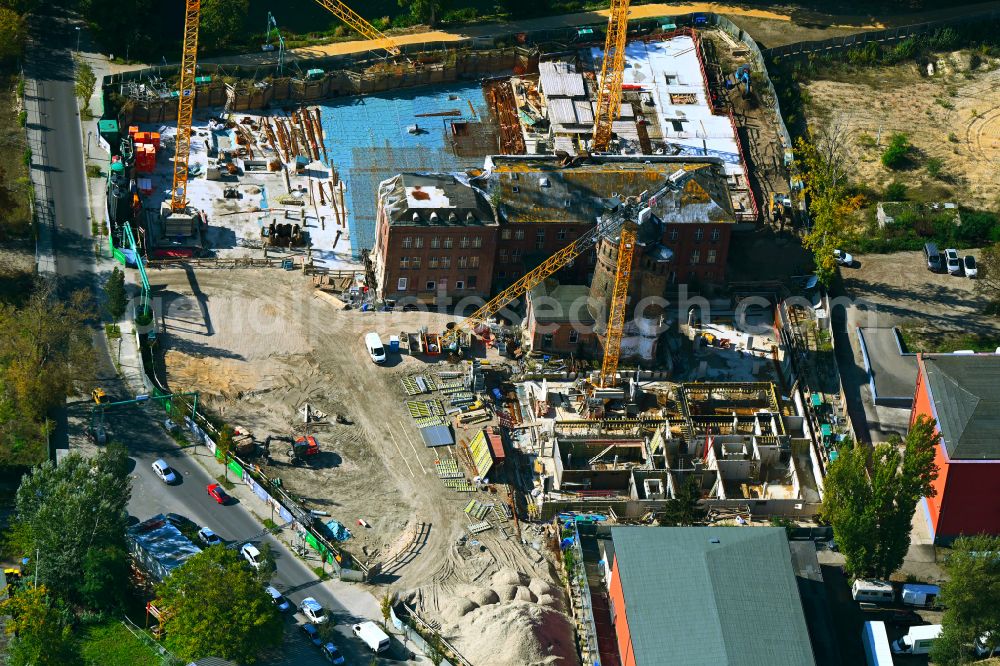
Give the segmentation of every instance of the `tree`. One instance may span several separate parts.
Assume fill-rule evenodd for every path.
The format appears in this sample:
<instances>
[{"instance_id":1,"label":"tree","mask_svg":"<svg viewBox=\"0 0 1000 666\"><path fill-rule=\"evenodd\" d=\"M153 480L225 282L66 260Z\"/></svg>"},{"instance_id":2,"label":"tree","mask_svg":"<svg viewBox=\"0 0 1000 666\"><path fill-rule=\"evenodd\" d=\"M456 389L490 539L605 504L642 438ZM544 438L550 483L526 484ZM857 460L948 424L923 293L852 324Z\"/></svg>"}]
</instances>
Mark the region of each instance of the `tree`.
<instances>
[{"instance_id":1,"label":"tree","mask_svg":"<svg viewBox=\"0 0 1000 666\"><path fill-rule=\"evenodd\" d=\"M659 518L659 525L664 526L688 526L693 525L703 520L707 512L700 505L701 494L700 489L700 478L690 474L675 491L675 497L667 501L662 514Z\"/></svg>"},{"instance_id":2,"label":"tree","mask_svg":"<svg viewBox=\"0 0 1000 666\"><path fill-rule=\"evenodd\" d=\"M944 666L966 663L971 660L970 645L978 638L988 633L987 647L1000 647L1000 559L996 555L1000 550L1000 537L983 535L968 537L961 537L954 542L952 552L942 565L947 578L941 586L940 602L945 609L941 622L942 634L932 647L931 656L933 663Z\"/></svg>"},{"instance_id":3,"label":"tree","mask_svg":"<svg viewBox=\"0 0 1000 666\"><path fill-rule=\"evenodd\" d=\"M1000 314L1000 243L996 243L983 249L977 266L978 275L974 282L976 294L988 300L987 311L993 314Z\"/></svg>"},{"instance_id":4,"label":"tree","mask_svg":"<svg viewBox=\"0 0 1000 666\"><path fill-rule=\"evenodd\" d=\"M446 8L446 0L398 0L399 6L404 9L408 9L411 16L416 22L425 23L432 27L436 25L440 16Z\"/></svg>"},{"instance_id":5,"label":"tree","mask_svg":"<svg viewBox=\"0 0 1000 666\"><path fill-rule=\"evenodd\" d=\"M387 628L389 623L394 599L392 594L387 590L380 599L380 609L383 619L384 626Z\"/></svg>"},{"instance_id":6,"label":"tree","mask_svg":"<svg viewBox=\"0 0 1000 666\"><path fill-rule=\"evenodd\" d=\"M104 285L104 290L107 300L106 309L117 325L126 312L128 300L128 296L125 284L125 273L117 267L114 267L113 271Z\"/></svg>"},{"instance_id":7,"label":"tree","mask_svg":"<svg viewBox=\"0 0 1000 666\"><path fill-rule=\"evenodd\" d=\"M262 586L266 586L275 573L277 568L272 547L267 541L260 544L259 555L260 566L254 571L259 582Z\"/></svg>"},{"instance_id":8,"label":"tree","mask_svg":"<svg viewBox=\"0 0 1000 666\"><path fill-rule=\"evenodd\" d=\"M897 169L903 166L907 161L911 146L906 135L901 133L896 133L891 136L888 146L881 156L881 161L884 166L891 169Z\"/></svg>"},{"instance_id":9,"label":"tree","mask_svg":"<svg viewBox=\"0 0 1000 666\"><path fill-rule=\"evenodd\" d=\"M27 25L24 16L16 11L5 7L0 7L0 59L10 59L19 56L23 50L27 32Z\"/></svg>"},{"instance_id":10,"label":"tree","mask_svg":"<svg viewBox=\"0 0 1000 666\"><path fill-rule=\"evenodd\" d=\"M67 622L68 613L59 607L45 586L34 587L24 586L0 604L0 615L9 615L10 619L6 627L7 633L13 635L7 650L6 661L7 666L64 666L69 663L75 663L73 636Z\"/></svg>"},{"instance_id":11,"label":"tree","mask_svg":"<svg viewBox=\"0 0 1000 666\"><path fill-rule=\"evenodd\" d=\"M835 249L842 249L849 230L853 225L863 198L850 192L849 174L851 169L844 146L847 142L846 130L838 126L830 126L812 135L809 140L799 138L797 145L797 161L799 170L803 173L804 192L808 199L811 227L803 239L803 245L813 253L817 276L824 285L829 286L836 272Z\"/></svg>"},{"instance_id":12,"label":"tree","mask_svg":"<svg viewBox=\"0 0 1000 666\"><path fill-rule=\"evenodd\" d=\"M90 65L80 57L75 57L75 62L76 68L74 89L76 95L80 100L84 113L88 115L90 102L97 82L96 77Z\"/></svg>"},{"instance_id":13,"label":"tree","mask_svg":"<svg viewBox=\"0 0 1000 666\"><path fill-rule=\"evenodd\" d=\"M165 622L167 648L180 658L192 660L208 654L247 664L255 663L263 651L281 645L283 635L283 622L279 612L258 580L245 566L242 559L233 549L209 548L188 560L156 588L157 606L167 610Z\"/></svg>"},{"instance_id":14,"label":"tree","mask_svg":"<svg viewBox=\"0 0 1000 666\"><path fill-rule=\"evenodd\" d=\"M249 10L249 0L203 0L201 5L200 26L200 43L210 49L224 47L242 34L246 16Z\"/></svg>"},{"instance_id":15,"label":"tree","mask_svg":"<svg viewBox=\"0 0 1000 666\"><path fill-rule=\"evenodd\" d=\"M86 324L90 311L86 292L76 292L67 299L57 299L44 289L34 293L21 308L0 303L0 329L5 333L0 338L0 392L6 393L13 409L25 418L37 422L51 409L62 403L66 396L72 393L76 382L87 380L92 375L94 364L93 340Z\"/></svg>"},{"instance_id":16,"label":"tree","mask_svg":"<svg viewBox=\"0 0 1000 666\"><path fill-rule=\"evenodd\" d=\"M846 560L846 569L858 577L888 578L902 563L910 544L911 520L920 498L935 495L933 484L938 472L934 459L937 438L935 421L919 416L902 442L877 445L871 452L870 461L865 448L849 445L843 447L837 460L830 463L826 479L822 515L832 524L835 538Z\"/></svg>"},{"instance_id":17,"label":"tree","mask_svg":"<svg viewBox=\"0 0 1000 666\"><path fill-rule=\"evenodd\" d=\"M27 568L28 575L37 574L39 583L45 585L56 595L72 603L93 603L98 610L114 609L120 600L120 591L113 589L120 586L124 571L125 533L127 517L126 507L131 493L127 452L121 444L112 443L93 459L70 453L58 466L48 461L23 477L15 499L15 523L20 535L19 544L30 558ZM102 565L112 566L118 575L110 578L95 569Z\"/></svg>"}]
</instances>

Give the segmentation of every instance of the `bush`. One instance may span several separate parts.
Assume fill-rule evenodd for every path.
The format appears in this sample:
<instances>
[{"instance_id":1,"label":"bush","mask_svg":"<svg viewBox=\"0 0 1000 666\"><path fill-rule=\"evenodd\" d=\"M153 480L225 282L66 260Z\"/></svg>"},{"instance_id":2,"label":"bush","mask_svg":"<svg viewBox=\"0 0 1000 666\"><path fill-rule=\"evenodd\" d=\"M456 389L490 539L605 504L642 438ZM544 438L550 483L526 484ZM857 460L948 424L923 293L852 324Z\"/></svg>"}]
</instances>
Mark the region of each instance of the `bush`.
<instances>
[{"instance_id":1,"label":"bush","mask_svg":"<svg viewBox=\"0 0 1000 666\"><path fill-rule=\"evenodd\" d=\"M26 126L27 115L27 111L23 110L18 113L18 123L21 128Z\"/></svg>"},{"instance_id":2,"label":"bush","mask_svg":"<svg viewBox=\"0 0 1000 666\"><path fill-rule=\"evenodd\" d=\"M86 166L86 173L89 178L99 178L103 175L101 169L102 168L98 165L91 164Z\"/></svg>"},{"instance_id":3,"label":"bush","mask_svg":"<svg viewBox=\"0 0 1000 666\"><path fill-rule=\"evenodd\" d=\"M928 174L934 178L940 177L943 167L943 161L939 158L929 158L927 161L925 166Z\"/></svg>"},{"instance_id":4,"label":"bush","mask_svg":"<svg viewBox=\"0 0 1000 666\"><path fill-rule=\"evenodd\" d=\"M475 21L478 17L478 13L476 9L471 7L465 7L460 9L455 9L445 12L442 18L442 23L465 23Z\"/></svg>"},{"instance_id":5,"label":"bush","mask_svg":"<svg viewBox=\"0 0 1000 666\"><path fill-rule=\"evenodd\" d=\"M31 168L33 155L31 148L26 148L23 154L23 162L26 168Z\"/></svg>"},{"instance_id":6,"label":"bush","mask_svg":"<svg viewBox=\"0 0 1000 666\"><path fill-rule=\"evenodd\" d=\"M895 181L886 187L884 194L884 201L903 201L906 199L907 191L906 185L897 181Z\"/></svg>"},{"instance_id":7,"label":"bush","mask_svg":"<svg viewBox=\"0 0 1000 666\"><path fill-rule=\"evenodd\" d=\"M990 241L999 229L997 215L987 211L967 211L963 210L961 214L961 222L956 234L956 238L966 244L976 244Z\"/></svg>"},{"instance_id":8,"label":"bush","mask_svg":"<svg viewBox=\"0 0 1000 666\"><path fill-rule=\"evenodd\" d=\"M907 161L911 146L906 135L901 133L897 133L892 135L888 146L881 156L881 161L884 166L890 169L900 169Z\"/></svg>"},{"instance_id":9,"label":"bush","mask_svg":"<svg viewBox=\"0 0 1000 666\"><path fill-rule=\"evenodd\" d=\"M954 143L958 143L959 139L957 135L953 132L952 132L948 134L948 141Z\"/></svg>"}]
</instances>

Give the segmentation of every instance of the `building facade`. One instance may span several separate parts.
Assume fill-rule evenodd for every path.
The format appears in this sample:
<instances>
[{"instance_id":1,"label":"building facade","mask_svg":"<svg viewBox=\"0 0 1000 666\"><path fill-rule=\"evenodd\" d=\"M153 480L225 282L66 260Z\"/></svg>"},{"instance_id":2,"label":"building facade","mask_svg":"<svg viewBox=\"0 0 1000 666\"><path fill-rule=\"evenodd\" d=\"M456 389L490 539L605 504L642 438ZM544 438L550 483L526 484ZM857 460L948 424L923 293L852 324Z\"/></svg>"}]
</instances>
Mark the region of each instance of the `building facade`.
<instances>
[{"instance_id":1,"label":"building facade","mask_svg":"<svg viewBox=\"0 0 1000 666\"><path fill-rule=\"evenodd\" d=\"M430 304L453 305L466 298L485 299L492 291L497 242L497 225L492 208L483 194L450 174L400 174L381 183L378 190L376 238L372 260L378 298Z\"/></svg>"},{"instance_id":2,"label":"building facade","mask_svg":"<svg viewBox=\"0 0 1000 666\"><path fill-rule=\"evenodd\" d=\"M940 437L934 458L940 472L934 484L936 495L922 499L923 513L935 542L947 544L959 535L1000 534L1000 451L1000 354L919 354L917 380L910 425L920 416L935 419Z\"/></svg>"},{"instance_id":3,"label":"building facade","mask_svg":"<svg viewBox=\"0 0 1000 666\"><path fill-rule=\"evenodd\" d=\"M530 351L543 353L591 355L597 351L594 327L595 321L589 301L589 288L585 285L560 285L556 280L548 280L528 293L523 340L524 346Z\"/></svg>"}]
</instances>

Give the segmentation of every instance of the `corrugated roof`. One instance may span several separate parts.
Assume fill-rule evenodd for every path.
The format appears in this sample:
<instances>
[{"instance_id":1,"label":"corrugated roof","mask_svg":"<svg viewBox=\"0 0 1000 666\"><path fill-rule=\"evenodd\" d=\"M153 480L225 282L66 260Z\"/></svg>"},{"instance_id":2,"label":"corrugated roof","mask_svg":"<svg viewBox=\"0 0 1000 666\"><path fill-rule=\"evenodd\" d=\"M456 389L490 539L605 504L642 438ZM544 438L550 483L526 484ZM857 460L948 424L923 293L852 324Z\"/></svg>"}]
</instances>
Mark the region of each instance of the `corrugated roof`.
<instances>
[{"instance_id":1,"label":"corrugated roof","mask_svg":"<svg viewBox=\"0 0 1000 666\"><path fill-rule=\"evenodd\" d=\"M483 196L453 174L441 173L402 173L380 182L378 189L378 204L383 207L392 226L487 226L495 224L492 210Z\"/></svg>"},{"instance_id":2,"label":"corrugated roof","mask_svg":"<svg viewBox=\"0 0 1000 666\"><path fill-rule=\"evenodd\" d=\"M539 84L542 92L547 98L556 97L585 97L585 87L582 75L576 72L574 67L571 63L556 61L545 61L539 63Z\"/></svg>"},{"instance_id":3,"label":"corrugated roof","mask_svg":"<svg viewBox=\"0 0 1000 666\"><path fill-rule=\"evenodd\" d=\"M420 429L421 436L424 442L427 447L445 446L454 444L454 438L449 425L438 425Z\"/></svg>"},{"instance_id":4,"label":"corrugated roof","mask_svg":"<svg viewBox=\"0 0 1000 666\"><path fill-rule=\"evenodd\" d=\"M637 666L809 666L815 663L794 575L785 532L783 528L745 527L686 527L672 528L620 527L611 529L625 603L626 614Z\"/></svg>"},{"instance_id":5,"label":"corrugated roof","mask_svg":"<svg viewBox=\"0 0 1000 666\"><path fill-rule=\"evenodd\" d=\"M962 355L942 354L921 356L932 399L934 403L940 432L950 459L971 460L1000 460L1000 367L1000 355L992 354Z\"/></svg>"}]
</instances>

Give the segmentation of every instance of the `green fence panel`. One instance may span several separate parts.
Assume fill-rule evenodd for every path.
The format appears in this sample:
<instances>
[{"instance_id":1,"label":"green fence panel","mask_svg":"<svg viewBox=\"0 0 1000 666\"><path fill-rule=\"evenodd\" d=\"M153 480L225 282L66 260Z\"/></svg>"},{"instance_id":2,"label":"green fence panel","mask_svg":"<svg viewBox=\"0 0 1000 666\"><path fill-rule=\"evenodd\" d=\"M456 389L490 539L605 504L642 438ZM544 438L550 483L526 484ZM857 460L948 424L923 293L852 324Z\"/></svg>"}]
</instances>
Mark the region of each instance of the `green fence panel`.
<instances>
[{"instance_id":1,"label":"green fence panel","mask_svg":"<svg viewBox=\"0 0 1000 666\"><path fill-rule=\"evenodd\" d=\"M237 462L230 460L228 466L229 470L238 475L239 478L242 479L244 474L244 470Z\"/></svg>"}]
</instances>

